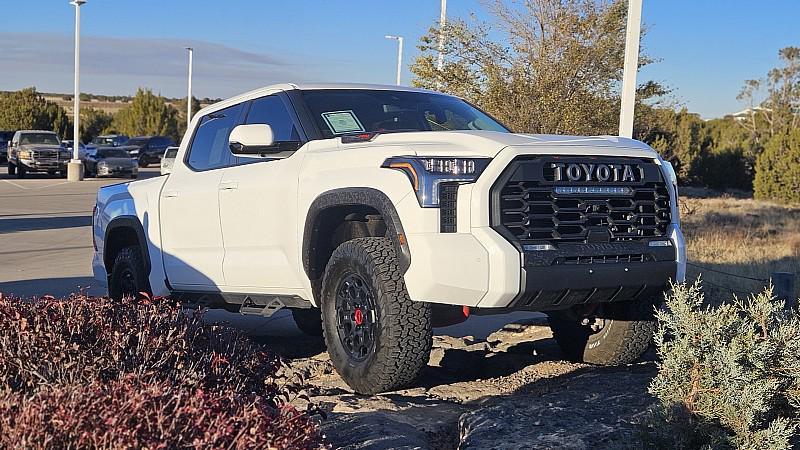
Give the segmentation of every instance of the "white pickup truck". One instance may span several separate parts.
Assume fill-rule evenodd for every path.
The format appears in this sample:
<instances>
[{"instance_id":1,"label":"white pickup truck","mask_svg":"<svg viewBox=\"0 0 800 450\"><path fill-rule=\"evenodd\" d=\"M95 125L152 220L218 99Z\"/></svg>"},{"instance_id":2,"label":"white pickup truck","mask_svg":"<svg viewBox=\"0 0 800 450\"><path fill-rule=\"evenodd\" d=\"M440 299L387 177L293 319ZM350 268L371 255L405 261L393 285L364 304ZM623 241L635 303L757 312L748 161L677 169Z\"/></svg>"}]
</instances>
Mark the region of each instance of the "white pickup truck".
<instances>
[{"instance_id":1,"label":"white pickup truck","mask_svg":"<svg viewBox=\"0 0 800 450\"><path fill-rule=\"evenodd\" d=\"M424 90L391 86L279 84L247 93L203 109L194 118L181 143L170 175L100 188L93 218L94 272L115 299L141 292L266 316L281 308L290 308L301 330L324 335L331 361L345 381L357 392L372 393L395 389L411 383L428 362L433 327L465 320L468 316L522 310L547 312L556 340L570 358L600 364L621 364L633 361L647 349L654 326L652 310L670 281L685 278L685 247L678 219L676 180L673 168L642 142L616 137L583 137L516 134L474 106L454 96Z\"/></svg>"}]
</instances>

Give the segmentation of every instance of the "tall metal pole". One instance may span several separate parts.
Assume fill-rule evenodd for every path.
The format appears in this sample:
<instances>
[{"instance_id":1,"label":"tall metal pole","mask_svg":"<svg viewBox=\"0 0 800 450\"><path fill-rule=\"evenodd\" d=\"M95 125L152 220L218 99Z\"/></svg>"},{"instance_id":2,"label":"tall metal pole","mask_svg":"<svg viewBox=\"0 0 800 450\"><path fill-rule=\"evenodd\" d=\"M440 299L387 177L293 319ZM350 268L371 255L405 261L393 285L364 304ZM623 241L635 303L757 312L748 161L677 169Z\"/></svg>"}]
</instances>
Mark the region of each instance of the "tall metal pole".
<instances>
[{"instance_id":1,"label":"tall metal pole","mask_svg":"<svg viewBox=\"0 0 800 450\"><path fill-rule=\"evenodd\" d=\"M192 118L192 81L193 59L193 47L185 47L188 51L188 84L187 107L187 130Z\"/></svg>"},{"instance_id":2,"label":"tall metal pole","mask_svg":"<svg viewBox=\"0 0 800 450\"><path fill-rule=\"evenodd\" d=\"M403 49L403 36L386 35L385 38L388 39L398 40L398 52L397 63L396 84L398 85L402 84L401 83L402 59Z\"/></svg>"},{"instance_id":3,"label":"tall metal pole","mask_svg":"<svg viewBox=\"0 0 800 450\"><path fill-rule=\"evenodd\" d=\"M74 126L73 131L73 153L72 160L68 163L67 172L67 177L69 181L81 181L83 178L83 169L79 154L80 146L80 6L87 2L85 0L74 0L69 3L75 6L75 22L74 77L74 96L73 119Z\"/></svg>"},{"instance_id":4,"label":"tall metal pole","mask_svg":"<svg viewBox=\"0 0 800 450\"><path fill-rule=\"evenodd\" d=\"M444 61L444 56L445 34L444 29L446 25L446 8L447 0L441 0L441 5L439 27L439 38L438 51L437 70L440 71L442 70Z\"/></svg>"},{"instance_id":5,"label":"tall metal pole","mask_svg":"<svg viewBox=\"0 0 800 450\"><path fill-rule=\"evenodd\" d=\"M639 45L641 24L642 0L628 0L628 11L624 63L619 130L619 136L631 138L633 134L634 111L636 90L636 79L638 68Z\"/></svg>"}]
</instances>

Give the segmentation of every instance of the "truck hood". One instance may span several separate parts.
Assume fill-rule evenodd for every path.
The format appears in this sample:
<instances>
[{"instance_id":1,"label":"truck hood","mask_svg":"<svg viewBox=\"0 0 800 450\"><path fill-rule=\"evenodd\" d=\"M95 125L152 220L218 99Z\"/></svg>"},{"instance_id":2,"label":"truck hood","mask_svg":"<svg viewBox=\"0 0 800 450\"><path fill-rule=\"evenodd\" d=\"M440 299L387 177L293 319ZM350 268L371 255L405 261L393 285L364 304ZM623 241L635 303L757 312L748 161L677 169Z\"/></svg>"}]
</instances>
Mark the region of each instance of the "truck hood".
<instances>
[{"instance_id":1,"label":"truck hood","mask_svg":"<svg viewBox=\"0 0 800 450\"><path fill-rule=\"evenodd\" d=\"M657 154L652 148L642 142L631 139L613 136L578 136L522 134L485 131L424 131L380 134L367 143L340 144L346 148L359 146L370 147L380 147L393 146L404 147L419 156L489 157L493 158L501 151L509 147L527 153L578 152L584 154L595 154L607 156L622 156L656 158Z\"/></svg>"},{"instance_id":2,"label":"truck hood","mask_svg":"<svg viewBox=\"0 0 800 450\"><path fill-rule=\"evenodd\" d=\"M22 144L19 146L20 150L35 151L56 150L60 151L65 149L59 145L37 144Z\"/></svg>"}]
</instances>

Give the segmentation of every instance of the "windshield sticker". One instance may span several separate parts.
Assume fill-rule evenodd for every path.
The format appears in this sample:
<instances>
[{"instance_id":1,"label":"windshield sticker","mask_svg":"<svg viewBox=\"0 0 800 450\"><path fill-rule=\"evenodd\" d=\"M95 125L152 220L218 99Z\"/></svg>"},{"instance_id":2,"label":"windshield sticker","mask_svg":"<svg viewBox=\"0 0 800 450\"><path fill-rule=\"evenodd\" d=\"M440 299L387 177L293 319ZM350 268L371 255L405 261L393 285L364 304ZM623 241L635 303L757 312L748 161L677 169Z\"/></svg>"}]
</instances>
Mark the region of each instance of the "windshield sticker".
<instances>
[{"instance_id":1,"label":"windshield sticker","mask_svg":"<svg viewBox=\"0 0 800 450\"><path fill-rule=\"evenodd\" d=\"M337 134L357 132L364 132L365 130L360 122L352 110L341 111L325 112L321 114L324 119L333 133Z\"/></svg>"}]
</instances>

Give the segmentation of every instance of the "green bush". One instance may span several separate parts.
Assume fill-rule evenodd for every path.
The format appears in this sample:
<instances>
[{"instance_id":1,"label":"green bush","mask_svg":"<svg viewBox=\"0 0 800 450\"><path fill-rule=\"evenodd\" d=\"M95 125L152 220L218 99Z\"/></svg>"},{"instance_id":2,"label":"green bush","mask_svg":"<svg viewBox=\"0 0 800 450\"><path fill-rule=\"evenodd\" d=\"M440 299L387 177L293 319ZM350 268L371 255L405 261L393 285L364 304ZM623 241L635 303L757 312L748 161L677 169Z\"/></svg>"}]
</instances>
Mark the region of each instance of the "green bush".
<instances>
[{"instance_id":1,"label":"green bush","mask_svg":"<svg viewBox=\"0 0 800 450\"><path fill-rule=\"evenodd\" d=\"M756 198L771 199L791 203L800 203L800 129L796 128L785 134L775 136L768 142L763 152L758 158L756 164L756 173L754 185Z\"/></svg>"},{"instance_id":2,"label":"green bush","mask_svg":"<svg viewBox=\"0 0 800 450\"><path fill-rule=\"evenodd\" d=\"M659 328L654 338L661 360L658 374L651 383L650 392L660 401L648 424L650 445L659 448L719 448L774 449L790 448L798 437L798 414L800 410L800 320L796 310L785 309L783 302L774 298L771 289L745 299L736 298L730 303L712 306L706 304L698 281L692 285L676 285L666 301L665 309L657 313Z\"/></svg>"}]
</instances>

